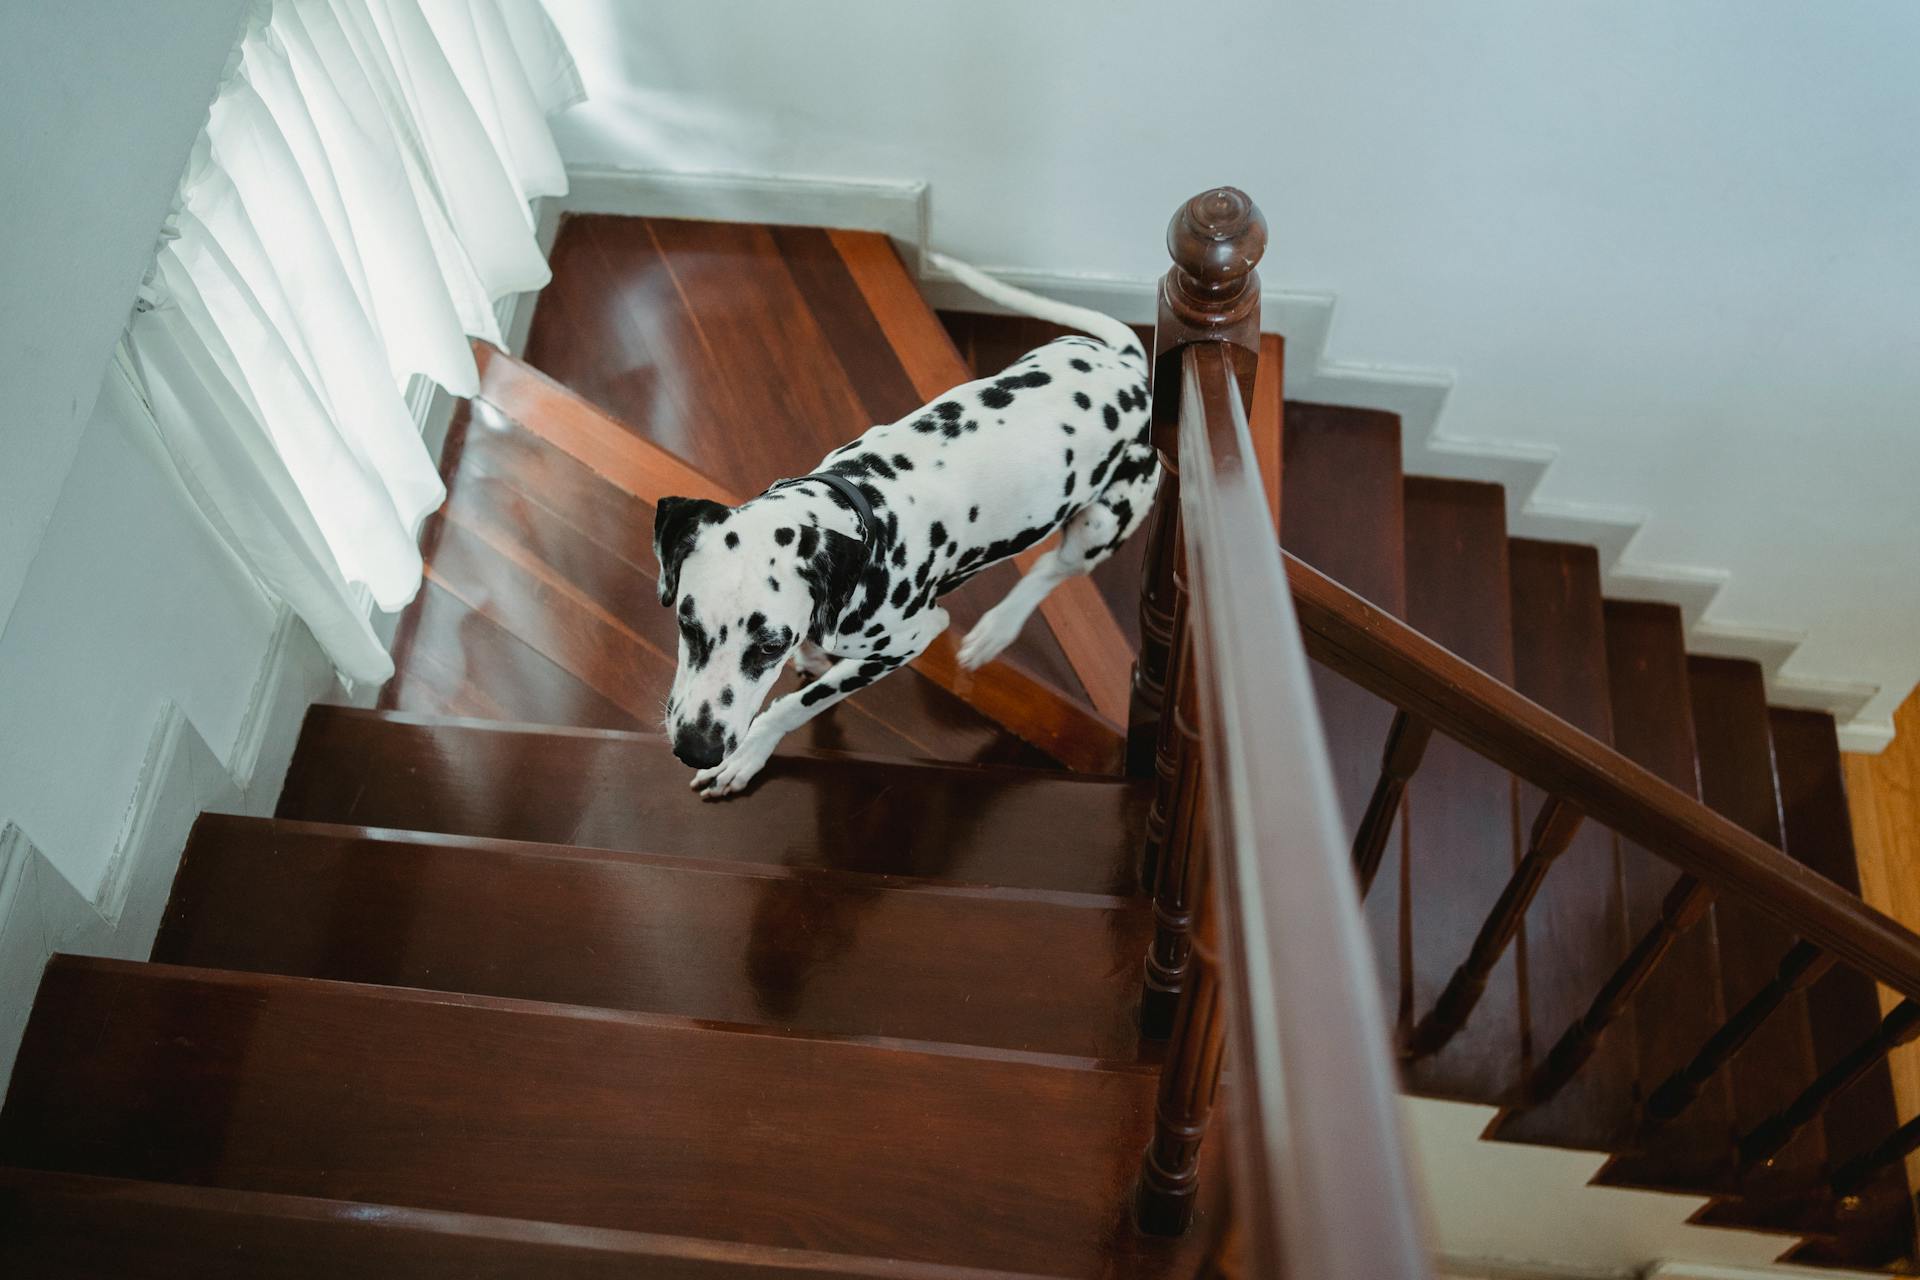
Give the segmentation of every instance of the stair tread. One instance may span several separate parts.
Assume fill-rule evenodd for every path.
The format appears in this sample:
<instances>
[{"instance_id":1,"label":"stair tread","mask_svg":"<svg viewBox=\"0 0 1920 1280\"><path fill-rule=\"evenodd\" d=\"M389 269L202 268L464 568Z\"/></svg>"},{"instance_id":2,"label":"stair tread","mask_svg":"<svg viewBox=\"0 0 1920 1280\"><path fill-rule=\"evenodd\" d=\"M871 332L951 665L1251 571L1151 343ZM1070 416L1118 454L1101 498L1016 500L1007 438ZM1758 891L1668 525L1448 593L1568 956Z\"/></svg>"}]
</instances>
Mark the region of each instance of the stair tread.
<instances>
[{"instance_id":1,"label":"stair tread","mask_svg":"<svg viewBox=\"0 0 1920 1280\"><path fill-rule=\"evenodd\" d=\"M16 1168L0 1168L0 1271L47 1280L111 1277L121 1280L334 1280L341 1276L404 1276L411 1280L626 1280L638 1273L660 1280L717 1280L734 1276L768 1280L833 1280L882 1276L892 1280L1017 1280L1015 1273L915 1263L359 1202Z\"/></svg>"},{"instance_id":2,"label":"stair tread","mask_svg":"<svg viewBox=\"0 0 1920 1280\"><path fill-rule=\"evenodd\" d=\"M851 268L886 274L890 292L926 309L886 236L875 233L583 213L564 218L551 255L553 278L541 295L527 344L527 361L740 495L757 494L776 479L808 472L830 451L874 425L899 419L969 376L928 310L925 317L939 351L906 353ZM1084 688L1043 613L1033 619L1007 652L1013 660L1074 697L1084 697ZM960 636L1018 580L1018 569L1003 563L942 600ZM931 392L916 385L914 361L940 360L940 386Z\"/></svg>"},{"instance_id":3,"label":"stair tread","mask_svg":"<svg viewBox=\"0 0 1920 1280\"><path fill-rule=\"evenodd\" d=\"M1615 746L1623 755L1694 798L1700 794L1683 616L1673 605L1609 600L1604 611ZM1713 921L1710 914L1677 938L1622 1017L1634 1021L1640 1098L1688 1062L1724 1020ZM1648 1146L1603 1173L1602 1181L1667 1187L1697 1185L1704 1165L1722 1158L1731 1130L1730 1100L1724 1075L1716 1075L1687 1110L1652 1134ZM1622 841L1622 868L1629 938L1636 941L1654 927L1667 894L1679 875L1671 865L1638 846Z\"/></svg>"},{"instance_id":4,"label":"stair tread","mask_svg":"<svg viewBox=\"0 0 1920 1280\"><path fill-rule=\"evenodd\" d=\"M1692 695L1703 801L1716 811L1778 848L1784 841L1763 676L1757 662L1696 656L1689 660L1689 682ZM1816 1075L1804 995L1796 992L1770 1017L1727 1068L1735 1133L1745 1133L1789 1101ZM1771 979L1793 939L1773 921L1724 894L1713 905L1724 1007L1731 1013ZM1819 1126L1810 1126L1775 1158L1774 1167L1784 1178L1811 1177L1824 1162L1824 1144Z\"/></svg>"},{"instance_id":5,"label":"stair tread","mask_svg":"<svg viewBox=\"0 0 1920 1280\"><path fill-rule=\"evenodd\" d=\"M812 866L1014 887L1128 895L1135 890L1132 863L1144 834L1145 784L1139 781L1016 769L794 751L779 751L747 794L718 802L702 800L689 789L690 772L673 758L657 735L464 721L322 706L311 710L279 804L278 817L793 866Z\"/></svg>"},{"instance_id":6,"label":"stair tread","mask_svg":"<svg viewBox=\"0 0 1920 1280\"><path fill-rule=\"evenodd\" d=\"M1773 707L1768 711L1787 853L1848 893L1859 896L1861 889L1834 717L1825 713ZM1841 965L1808 990L1807 1002L1817 1069L1825 1070L1877 1030L1881 1015L1875 982L1856 971ZM1867 1077L1837 1096L1823 1112L1822 1125L1829 1159L1840 1163L1864 1153L1899 1125L1890 1075L1883 1060Z\"/></svg>"},{"instance_id":7,"label":"stair tread","mask_svg":"<svg viewBox=\"0 0 1920 1280\"><path fill-rule=\"evenodd\" d=\"M1281 476L1281 543L1286 549L1394 616L1404 617L1407 602L1400 427L1397 414L1288 400L1284 404ZM1381 755L1395 708L1314 662L1311 672L1348 839L1356 832L1379 773ZM1401 867L1397 841L1391 841L1364 907L1387 1007L1396 1009L1401 979L1399 929Z\"/></svg>"},{"instance_id":8,"label":"stair tread","mask_svg":"<svg viewBox=\"0 0 1920 1280\"><path fill-rule=\"evenodd\" d=\"M1616 836L1598 823L1585 823L1549 871L1525 917L1518 940L1531 1060L1538 1060L1586 1007L1629 948ZM1589 546L1515 538L1509 544L1516 690L1602 742L1612 743L1612 727L1603 608L1597 552ZM1504 1116L1495 1131L1502 1138L1588 1149L1606 1148L1632 1110L1636 1051L1632 1023L1623 1022L1601 1041L1584 1069L1547 1103ZM1515 788L1520 850L1546 798L1523 782Z\"/></svg>"},{"instance_id":9,"label":"stair tread","mask_svg":"<svg viewBox=\"0 0 1920 1280\"><path fill-rule=\"evenodd\" d=\"M948 1042L1103 1059L1137 1060L1143 1052L1135 1020L1139 965L1153 927L1147 905L1117 898L1026 890L964 888L816 868L800 869L208 814L200 820L187 847L152 957L161 962L625 1009L813 1032Z\"/></svg>"},{"instance_id":10,"label":"stair tread","mask_svg":"<svg viewBox=\"0 0 1920 1280\"><path fill-rule=\"evenodd\" d=\"M624 723L574 720L568 712L581 701L566 688L550 714L540 714L541 699L508 686L496 696L535 708L521 720L631 727L655 724L673 679L679 644L671 613L660 607L653 550L653 507L611 486L486 403L477 403L459 425L461 456L444 508L427 528L428 575L464 609L491 621L624 714ZM1049 757L1019 741L921 674L910 670L890 677L798 728L788 740L798 745L1045 766ZM399 677L382 705L423 710L408 681L421 660L456 671L467 667L466 633L429 614L446 606L431 600L397 646ZM799 677L788 670L770 698L799 687Z\"/></svg>"},{"instance_id":11,"label":"stair tread","mask_svg":"<svg viewBox=\"0 0 1920 1280\"><path fill-rule=\"evenodd\" d=\"M471 402L458 411L449 435L448 502L429 522L422 537L429 592L406 616L396 637L396 678L382 695L383 707L408 710L511 707L505 718L597 727L638 728L657 722L677 662L677 638L670 613L657 604L657 572L651 546L653 507L619 489L486 402ZM789 737L803 745L1045 766L1051 758L1017 739L918 671L905 670L820 715ZM776 694L799 686L790 670L782 675Z\"/></svg>"},{"instance_id":12,"label":"stair tread","mask_svg":"<svg viewBox=\"0 0 1920 1280\"><path fill-rule=\"evenodd\" d=\"M1402 816L1406 853L1401 911L1412 965L1402 988L1402 1004L1416 1018L1431 1008L1471 945L1513 869L1513 781L1510 775L1445 735L1434 736L1409 787ZM1404 485L1407 622L1500 681L1512 683L1513 663L1504 490L1495 485L1408 476ZM1514 1079L1521 1055L1517 964L1511 952L1495 966L1479 1004L1465 1026L1441 1051L1407 1065L1410 1086L1424 1094L1484 1101L1498 1098Z\"/></svg>"},{"instance_id":13,"label":"stair tread","mask_svg":"<svg viewBox=\"0 0 1920 1280\"><path fill-rule=\"evenodd\" d=\"M1147 1136L1157 1076L1145 1069L1105 1070L1079 1060L714 1028L682 1019L292 978L61 956L48 965L0 1124L0 1161L37 1168L855 1254L1054 1274L1154 1273L1183 1246L1134 1236L1125 1223L1128 1184Z\"/></svg>"}]
</instances>

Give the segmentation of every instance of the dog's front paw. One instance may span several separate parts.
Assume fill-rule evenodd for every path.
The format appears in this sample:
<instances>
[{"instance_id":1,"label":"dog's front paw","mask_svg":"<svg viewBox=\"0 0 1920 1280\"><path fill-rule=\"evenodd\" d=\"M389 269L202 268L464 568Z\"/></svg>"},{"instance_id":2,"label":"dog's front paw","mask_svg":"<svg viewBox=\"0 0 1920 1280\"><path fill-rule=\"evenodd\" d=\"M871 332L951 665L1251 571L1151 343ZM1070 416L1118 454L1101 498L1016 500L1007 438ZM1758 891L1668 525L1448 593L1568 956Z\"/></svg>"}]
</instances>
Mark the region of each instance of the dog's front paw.
<instances>
[{"instance_id":1,"label":"dog's front paw","mask_svg":"<svg viewBox=\"0 0 1920 1280\"><path fill-rule=\"evenodd\" d=\"M997 606L983 615L962 641L957 655L960 665L968 671L976 670L998 657L1018 635L1020 627L1018 622L1010 622Z\"/></svg>"},{"instance_id":2,"label":"dog's front paw","mask_svg":"<svg viewBox=\"0 0 1920 1280\"><path fill-rule=\"evenodd\" d=\"M706 800L717 800L743 791L765 765L768 755L764 752L749 752L743 743L742 748L716 766L696 772L690 786Z\"/></svg>"}]
</instances>

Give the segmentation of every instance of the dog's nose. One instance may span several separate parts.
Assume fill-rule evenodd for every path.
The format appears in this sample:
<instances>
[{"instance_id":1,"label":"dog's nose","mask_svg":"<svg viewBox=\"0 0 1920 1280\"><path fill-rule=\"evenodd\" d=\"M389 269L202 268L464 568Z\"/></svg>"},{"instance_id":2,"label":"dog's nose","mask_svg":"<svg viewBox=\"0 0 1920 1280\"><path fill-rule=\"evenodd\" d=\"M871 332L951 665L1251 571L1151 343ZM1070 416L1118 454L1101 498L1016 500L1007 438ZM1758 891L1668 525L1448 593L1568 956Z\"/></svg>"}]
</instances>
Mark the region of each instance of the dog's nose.
<instances>
[{"instance_id":1,"label":"dog's nose","mask_svg":"<svg viewBox=\"0 0 1920 1280\"><path fill-rule=\"evenodd\" d=\"M724 737L718 729L703 729L690 725L682 725L675 733L673 740L673 752L680 761L693 768L708 768L719 764L724 756Z\"/></svg>"}]
</instances>

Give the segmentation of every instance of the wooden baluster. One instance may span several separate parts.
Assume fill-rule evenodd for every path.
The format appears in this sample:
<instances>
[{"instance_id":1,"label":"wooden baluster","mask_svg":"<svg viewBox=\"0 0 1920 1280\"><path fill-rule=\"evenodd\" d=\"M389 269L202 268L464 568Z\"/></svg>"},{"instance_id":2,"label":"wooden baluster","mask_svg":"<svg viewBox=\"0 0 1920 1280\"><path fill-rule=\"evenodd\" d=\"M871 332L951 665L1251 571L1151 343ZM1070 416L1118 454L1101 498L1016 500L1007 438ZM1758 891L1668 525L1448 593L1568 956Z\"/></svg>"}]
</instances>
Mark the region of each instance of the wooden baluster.
<instances>
[{"instance_id":1,"label":"wooden baluster","mask_svg":"<svg viewBox=\"0 0 1920 1280\"><path fill-rule=\"evenodd\" d=\"M1147 528L1140 605L1140 647L1132 676L1127 744L1127 773L1136 777L1149 776L1155 769L1163 708L1167 700L1172 661L1178 578L1183 554L1180 524L1179 476L1175 460L1166 449L1159 450L1162 478Z\"/></svg>"},{"instance_id":2,"label":"wooden baluster","mask_svg":"<svg viewBox=\"0 0 1920 1280\"><path fill-rule=\"evenodd\" d=\"M1174 215L1166 242L1174 263L1161 284L1152 363L1152 440L1163 468L1163 479L1149 526L1141 595L1141 645L1131 689L1127 757L1128 773L1140 777L1151 775L1171 664L1175 569L1180 551L1178 532L1179 484L1177 457L1181 349L1196 342L1222 342L1230 353L1249 414L1259 355L1259 283L1255 269L1265 248L1267 230L1263 216L1243 191L1219 187L1191 199Z\"/></svg>"},{"instance_id":3,"label":"wooden baluster","mask_svg":"<svg viewBox=\"0 0 1920 1280\"><path fill-rule=\"evenodd\" d=\"M1159 851L1154 902L1155 932L1146 957L1140 1023L1143 1037L1162 1040L1173 1034L1182 991L1189 981L1194 917L1199 905L1197 879L1202 873L1205 818L1201 779L1202 757L1199 740L1198 703L1191 643L1179 643L1180 664L1174 677L1181 696L1168 717L1173 738L1166 838Z\"/></svg>"},{"instance_id":4,"label":"wooden baluster","mask_svg":"<svg viewBox=\"0 0 1920 1280\"><path fill-rule=\"evenodd\" d=\"M1833 959L1811 943L1798 942L1782 957L1774 977L1716 1031L1691 1061L1668 1078L1651 1094L1644 1110L1648 1125L1660 1125L1682 1113L1698 1096L1705 1083L1747 1042L1773 1011L1793 993L1813 983L1831 967Z\"/></svg>"},{"instance_id":5,"label":"wooden baluster","mask_svg":"<svg viewBox=\"0 0 1920 1280\"><path fill-rule=\"evenodd\" d=\"M1920 1003L1910 998L1901 1000L1872 1034L1821 1075L1794 1100L1741 1137L1738 1144L1739 1170L1743 1175L1776 1155L1803 1127L1817 1117L1834 1096L1859 1079L1895 1049L1920 1037Z\"/></svg>"},{"instance_id":6,"label":"wooden baluster","mask_svg":"<svg viewBox=\"0 0 1920 1280\"><path fill-rule=\"evenodd\" d=\"M1885 1169L1920 1150L1920 1116L1902 1125L1872 1150L1842 1166L1834 1175L1830 1184L1834 1192L1844 1199L1854 1197Z\"/></svg>"},{"instance_id":7,"label":"wooden baluster","mask_svg":"<svg viewBox=\"0 0 1920 1280\"><path fill-rule=\"evenodd\" d=\"M1407 785L1419 767L1432 732L1430 725L1402 710L1395 715L1384 749L1381 773L1354 841L1353 858L1360 895L1364 900L1376 875Z\"/></svg>"},{"instance_id":8,"label":"wooden baluster","mask_svg":"<svg viewBox=\"0 0 1920 1280\"><path fill-rule=\"evenodd\" d=\"M1589 1059L1609 1026L1619 1017L1678 937L1698 922L1712 902L1712 891L1692 876L1679 876L1663 901L1660 916L1602 987L1584 1014L1570 1025L1523 1086L1523 1105L1535 1105L1553 1097Z\"/></svg>"},{"instance_id":9,"label":"wooden baluster","mask_svg":"<svg viewBox=\"0 0 1920 1280\"><path fill-rule=\"evenodd\" d=\"M1584 816L1561 797L1549 797L1542 806L1531 831L1529 846L1476 937L1469 952L1430 1011L1422 1018L1408 1039L1402 1056L1415 1059L1438 1051L1460 1030L1484 991L1491 971L1513 938L1552 863L1567 849L1580 827Z\"/></svg>"},{"instance_id":10,"label":"wooden baluster","mask_svg":"<svg viewBox=\"0 0 1920 1280\"><path fill-rule=\"evenodd\" d=\"M1156 894L1174 814L1179 803L1179 756L1181 739L1176 729L1178 715L1159 715L1154 757L1155 790L1148 812L1145 843L1140 864L1140 890L1150 895ZM1172 610L1167 645L1168 664L1164 695L1177 707L1182 696L1183 681L1187 676L1185 647L1191 641L1186 629L1187 590L1177 504L1160 507L1161 512L1171 511L1176 554L1173 559Z\"/></svg>"},{"instance_id":11,"label":"wooden baluster","mask_svg":"<svg viewBox=\"0 0 1920 1280\"><path fill-rule=\"evenodd\" d=\"M1188 980L1178 1004L1157 1095L1154 1132L1144 1157L1134 1199L1134 1220L1141 1231L1160 1236L1180 1235L1192 1221L1198 1186L1199 1154L1214 1101L1225 1047L1215 906L1212 900L1210 851L1200 844L1192 861L1195 916ZM1205 807L1197 795L1194 810Z\"/></svg>"}]
</instances>

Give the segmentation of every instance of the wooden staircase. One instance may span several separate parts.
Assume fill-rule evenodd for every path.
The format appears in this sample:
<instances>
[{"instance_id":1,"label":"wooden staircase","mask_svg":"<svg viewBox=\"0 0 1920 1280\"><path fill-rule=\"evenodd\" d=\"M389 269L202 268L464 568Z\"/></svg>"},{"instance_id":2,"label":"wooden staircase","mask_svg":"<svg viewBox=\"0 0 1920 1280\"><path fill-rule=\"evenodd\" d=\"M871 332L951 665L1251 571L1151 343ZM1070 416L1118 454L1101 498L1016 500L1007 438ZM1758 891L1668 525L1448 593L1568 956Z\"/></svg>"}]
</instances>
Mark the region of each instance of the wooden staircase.
<instances>
[{"instance_id":1,"label":"wooden staircase","mask_svg":"<svg viewBox=\"0 0 1920 1280\"><path fill-rule=\"evenodd\" d=\"M423 534L428 580L396 638L397 674L375 709L313 708L273 820L206 815L194 830L150 964L59 956L47 971L0 1120L0 1270L34 1276L1105 1277L1231 1274L1223 1142L1202 1147L1195 1225L1175 1240L1141 1234L1128 1216L1169 1052L1138 1032L1142 961L1170 918L1139 891L1153 781L1120 777L1145 538L1051 601L1003 661L970 676L953 661L954 641L1016 576L1005 566L957 593L948 640L794 734L745 798L702 803L656 729L676 653L672 619L656 602L651 508L669 492L740 501L852 436L1053 335L1033 322L928 311L885 238L852 232L577 216L564 222L525 361L483 349L481 395L459 407L443 460L450 498ZM1458 1030L1401 1065L1414 1092L1505 1107L1492 1138L1614 1153L1604 1181L1713 1196L1706 1221L1776 1231L1801 1262L1881 1266L1912 1256L1912 1198L1897 1158L1845 1203L1826 1180L1898 1126L1881 1060L1779 1148L1736 1167L1741 1143L1881 1027L1873 981L1840 967L1788 992L1759 1034L1666 1125L1647 1124L1647 1098L1777 975L1794 939L1723 895L1629 991L1579 1069L1544 1098L1528 1094L1558 1042L1675 900L1675 869L1594 822L1561 841ZM1398 419L1372 410L1282 402L1280 340L1267 338L1247 420L1282 544L1307 563L1854 894L1858 891L1831 719L1768 706L1755 665L1687 654L1676 609L1604 598L1591 549L1509 537L1498 486L1402 475ZM1414 732L1392 703L1321 667L1313 674L1348 834L1381 851L1364 907L1387 1010L1404 1045L1456 977L1528 848L1544 796L1471 748ZM1400 746L1403 790L1380 790L1390 734Z\"/></svg>"}]
</instances>

